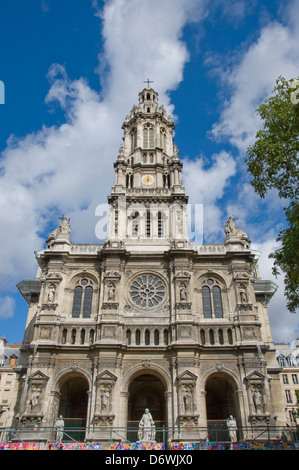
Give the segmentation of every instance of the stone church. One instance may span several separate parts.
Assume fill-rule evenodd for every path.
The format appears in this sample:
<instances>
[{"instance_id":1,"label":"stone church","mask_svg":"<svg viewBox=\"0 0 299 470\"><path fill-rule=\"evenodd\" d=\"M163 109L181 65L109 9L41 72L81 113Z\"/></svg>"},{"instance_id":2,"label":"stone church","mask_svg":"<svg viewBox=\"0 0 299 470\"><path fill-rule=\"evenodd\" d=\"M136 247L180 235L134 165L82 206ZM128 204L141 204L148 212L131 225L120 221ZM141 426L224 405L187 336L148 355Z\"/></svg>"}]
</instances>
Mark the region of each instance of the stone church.
<instances>
[{"instance_id":1,"label":"stone church","mask_svg":"<svg viewBox=\"0 0 299 470\"><path fill-rule=\"evenodd\" d=\"M16 425L19 435L26 439L52 440L56 419L63 416L66 434L73 428L81 429L80 439L91 441L137 440L138 424L145 410L149 409L156 426L156 441L167 441L211 439L213 429L224 429L226 421L231 414L236 420L239 440L255 437L264 426L284 426L285 422L279 376L269 321L267 306L276 289L274 284L259 277L257 253L250 248L250 239L230 217L224 228L223 244L208 245L190 243L187 231L187 197L181 179L182 166L174 140L174 123L158 101L158 94L148 85L139 94L139 105L133 107L123 124L123 142L114 165L115 179L108 201L110 209L108 234L104 244L72 244L70 220L62 216L60 226L49 235L44 250L36 252L38 267L36 279L21 281L17 287L30 306L22 347L19 407L16 413Z\"/></svg>"}]
</instances>

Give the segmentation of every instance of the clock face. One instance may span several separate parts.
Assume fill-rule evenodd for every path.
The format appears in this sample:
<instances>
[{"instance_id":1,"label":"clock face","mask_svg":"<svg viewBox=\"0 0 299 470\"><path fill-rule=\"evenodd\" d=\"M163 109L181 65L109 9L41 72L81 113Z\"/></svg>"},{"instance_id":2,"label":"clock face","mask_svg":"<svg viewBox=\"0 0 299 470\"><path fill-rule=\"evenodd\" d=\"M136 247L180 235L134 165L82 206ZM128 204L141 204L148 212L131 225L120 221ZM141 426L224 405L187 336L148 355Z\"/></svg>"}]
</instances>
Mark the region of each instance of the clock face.
<instances>
[{"instance_id":1,"label":"clock face","mask_svg":"<svg viewBox=\"0 0 299 470\"><path fill-rule=\"evenodd\" d=\"M142 184L146 186L150 186L154 184L155 180L155 175L151 174L145 174L147 175L142 175L141 180Z\"/></svg>"}]
</instances>

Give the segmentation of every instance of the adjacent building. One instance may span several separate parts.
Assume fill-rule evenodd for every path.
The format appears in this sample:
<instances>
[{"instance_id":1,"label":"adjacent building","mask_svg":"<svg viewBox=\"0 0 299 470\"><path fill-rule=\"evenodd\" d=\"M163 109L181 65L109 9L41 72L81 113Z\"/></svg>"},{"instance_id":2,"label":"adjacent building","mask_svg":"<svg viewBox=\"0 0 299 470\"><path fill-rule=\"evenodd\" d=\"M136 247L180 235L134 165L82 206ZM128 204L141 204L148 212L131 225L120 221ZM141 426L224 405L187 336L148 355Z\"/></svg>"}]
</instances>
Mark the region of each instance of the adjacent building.
<instances>
[{"instance_id":1,"label":"adjacent building","mask_svg":"<svg viewBox=\"0 0 299 470\"><path fill-rule=\"evenodd\" d=\"M299 341L298 339L290 344L284 344L277 345L276 355L278 364L281 368L280 381L281 379L281 386L283 390L284 400L284 407L286 415L286 421L289 426L297 426L299 402Z\"/></svg>"},{"instance_id":2,"label":"adjacent building","mask_svg":"<svg viewBox=\"0 0 299 470\"><path fill-rule=\"evenodd\" d=\"M1 434L5 433L5 429L12 426L16 410L18 396L19 382L18 363L21 345L19 344L8 344L6 339L3 335L0 340L0 430Z\"/></svg>"}]
</instances>

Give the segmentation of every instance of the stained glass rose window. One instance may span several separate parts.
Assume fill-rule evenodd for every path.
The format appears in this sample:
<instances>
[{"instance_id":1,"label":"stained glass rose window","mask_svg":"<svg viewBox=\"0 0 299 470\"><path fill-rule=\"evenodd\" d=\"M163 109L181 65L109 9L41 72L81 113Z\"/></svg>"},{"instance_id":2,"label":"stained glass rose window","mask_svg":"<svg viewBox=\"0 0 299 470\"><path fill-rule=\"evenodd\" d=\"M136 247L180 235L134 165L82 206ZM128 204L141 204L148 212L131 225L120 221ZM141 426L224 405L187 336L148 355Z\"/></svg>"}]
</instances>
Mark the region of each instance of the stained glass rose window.
<instances>
[{"instance_id":1,"label":"stained glass rose window","mask_svg":"<svg viewBox=\"0 0 299 470\"><path fill-rule=\"evenodd\" d=\"M135 279L130 288L130 293L131 301L140 307L146 308L147 307L149 308L157 306L162 302L165 296L165 287L162 281L157 277L153 275L142 275Z\"/></svg>"}]
</instances>

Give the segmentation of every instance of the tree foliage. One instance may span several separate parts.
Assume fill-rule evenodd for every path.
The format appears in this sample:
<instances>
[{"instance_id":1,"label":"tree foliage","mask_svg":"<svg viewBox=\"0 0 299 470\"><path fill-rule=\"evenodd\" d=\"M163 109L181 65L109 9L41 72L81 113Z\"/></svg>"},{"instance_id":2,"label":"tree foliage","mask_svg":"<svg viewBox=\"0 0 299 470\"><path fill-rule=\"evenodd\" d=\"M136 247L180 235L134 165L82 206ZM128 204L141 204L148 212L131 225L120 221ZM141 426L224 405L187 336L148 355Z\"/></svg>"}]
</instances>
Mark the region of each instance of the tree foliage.
<instances>
[{"instance_id":1,"label":"tree foliage","mask_svg":"<svg viewBox=\"0 0 299 470\"><path fill-rule=\"evenodd\" d=\"M278 77L272 95L256 110L263 122L263 128L257 132L255 143L247 149L248 158L246 159L248 170L253 175L252 185L257 193L263 198L269 190L275 188L278 192L279 197L284 199L287 204L285 210L287 227L279 233L277 239L280 243L281 247L269 256L274 259L273 274L278 275L282 270L285 274L285 291L288 309L293 313L299 306L299 80L295 79L288 81L282 77Z\"/></svg>"}]
</instances>

